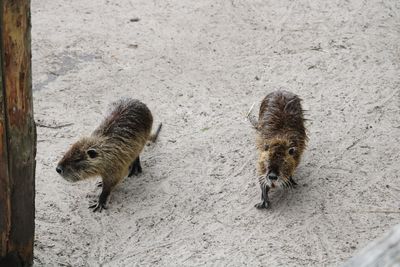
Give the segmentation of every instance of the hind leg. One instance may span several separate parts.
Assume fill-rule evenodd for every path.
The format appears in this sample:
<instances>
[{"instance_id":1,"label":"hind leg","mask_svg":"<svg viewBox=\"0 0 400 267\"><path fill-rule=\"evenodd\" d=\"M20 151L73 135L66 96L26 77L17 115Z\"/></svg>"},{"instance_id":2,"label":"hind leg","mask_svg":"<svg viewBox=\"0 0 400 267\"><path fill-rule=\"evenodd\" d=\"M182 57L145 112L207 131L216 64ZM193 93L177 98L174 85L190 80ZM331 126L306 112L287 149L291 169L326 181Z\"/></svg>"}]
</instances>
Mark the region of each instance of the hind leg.
<instances>
[{"instance_id":1,"label":"hind leg","mask_svg":"<svg viewBox=\"0 0 400 267\"><path fill-rule=\"evenodd\" d=\"M137 174L142 173L142 169L140 161L140 157L138 156L133 162L131 165L130 170L128 176L129 177L133 176L134 175L139 175Z\"/></svg>"}]
</instances>

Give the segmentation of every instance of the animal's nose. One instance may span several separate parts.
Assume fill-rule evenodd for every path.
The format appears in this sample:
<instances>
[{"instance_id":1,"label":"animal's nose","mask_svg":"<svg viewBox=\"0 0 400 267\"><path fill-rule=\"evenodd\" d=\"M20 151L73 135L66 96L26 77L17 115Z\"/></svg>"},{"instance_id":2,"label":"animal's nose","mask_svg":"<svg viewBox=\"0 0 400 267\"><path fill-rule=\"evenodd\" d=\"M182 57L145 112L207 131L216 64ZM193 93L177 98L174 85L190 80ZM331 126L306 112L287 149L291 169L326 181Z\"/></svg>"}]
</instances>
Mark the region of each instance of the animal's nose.
<instances>
[{"instance_id":1,"label":"animal's nose","mask_svg":"<svg viewBox=\"0 0 400 267\"><path fill-rule=\"evenodd\" d=\"M62 174L63 170L64 169L60 166L57 166L56 169L57 173Z\"/></svg>"},{"instance_id":2,"label":"animal's nose","mask_svg":"<svg viewBox=\"0 0 400 267\"><path fill-rule=\"evenodd\" d=\"M278 178L277 174L273 172L271 172L268 174L268 178L273 181L273 180L277 180Z\"/></svg>"}]
</instances>

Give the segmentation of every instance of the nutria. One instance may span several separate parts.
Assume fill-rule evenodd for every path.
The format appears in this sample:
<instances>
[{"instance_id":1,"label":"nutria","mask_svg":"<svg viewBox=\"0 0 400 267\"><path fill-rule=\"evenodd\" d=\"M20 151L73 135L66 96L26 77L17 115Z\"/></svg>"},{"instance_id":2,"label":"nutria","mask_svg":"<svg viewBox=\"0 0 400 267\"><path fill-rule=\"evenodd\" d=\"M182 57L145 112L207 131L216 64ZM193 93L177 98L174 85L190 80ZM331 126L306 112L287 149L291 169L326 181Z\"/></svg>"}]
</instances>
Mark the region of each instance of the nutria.
<instances>
[{"instance_id":1,"label":"nutria","mask_svg":"<svg viewBox=\"0 0 400 267\"><path fill-rule=\"evenodd\" d=\"M297 184L293 179L294 172L300 161L301 156L306 146L308 139L304 123L303 110L301 104L301 99L296 95L290 92L284 91L276 91L267 95L261 103L259 114L258 122L254 125L257 131L257 148L259 152L258 163L258 169L259 181L261 189L261 202L254 206L260 209L270 207L268 195L269 189L277 186L292 187Z\"/></svg>"},{"instance_id":2,"label":"nutria","mask_svg":"<svg viewBox=\"0 0 400 267\"><path fill-rule=\"evenodd\" d=\"M155 134L151 135L153 120L152 114L146 105L138 100L130 99L123 99L113 103L112 102L109 114L95 131L89 137L85 137L74 143L57 165L56 170L66 181L74 182L97 176L101 176L102 182L98 185L102 187L102 191L97 202L94 203L88 207L100 212L106 208L105 204L112 189L126 176L131 176L142 172L139 155L148 140L155 141L161 129L161 123Z\"/></svg>"}]
</instances>

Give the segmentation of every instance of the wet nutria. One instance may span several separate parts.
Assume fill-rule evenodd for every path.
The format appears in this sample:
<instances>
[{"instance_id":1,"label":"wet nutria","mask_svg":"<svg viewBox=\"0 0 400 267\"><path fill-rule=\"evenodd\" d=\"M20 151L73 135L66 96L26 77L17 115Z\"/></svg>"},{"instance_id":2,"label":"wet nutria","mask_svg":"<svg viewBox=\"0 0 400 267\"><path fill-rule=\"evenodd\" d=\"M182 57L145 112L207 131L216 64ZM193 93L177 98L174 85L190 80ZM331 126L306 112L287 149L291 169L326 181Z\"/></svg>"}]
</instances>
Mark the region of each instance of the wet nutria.
<instances>
[{"instance_id":1,"label":"wet nutria","mask_svg":"<svg viewBox=\"0 0 400 267\"><path fill-rule=\"evenodd\" d=\"M296 185L293 176L294 172L300 161L301 156L306 146L308 139L304 123L303 110L301 104L301 99L295 94L285 91L276 91L267 95L261 103L259 114L258 122L254 125L257 131L257 148L259 152L258 165L258 169L259 181L261 189L261 202L254 206L260 209L267 208L271 205L268 198L268 190L277 186L291 187Z\"/></svg>"},{"instance_id":2,"label":"wet nutria","mask_svg":"<svg viewBox=\"0 0 400 267\"><path fill-rule=\"evenodd\" d=\"M161 129L161 123L155 134L151 135L153 120L152 114L146 105L138 100L130 99L123 99L113 103L112 102L109 114L95 131L89 137L85 137L74 143L57 165L56 170L66 181L74 182L101 175L102 181L98 186L102 186L102 191L97 202L89 206L95 211L101 211L105 206L108 197L112 189L126 176L130 176L142 172L139 155L148 140L155 141Z\"/></svg>"}]
</instances>

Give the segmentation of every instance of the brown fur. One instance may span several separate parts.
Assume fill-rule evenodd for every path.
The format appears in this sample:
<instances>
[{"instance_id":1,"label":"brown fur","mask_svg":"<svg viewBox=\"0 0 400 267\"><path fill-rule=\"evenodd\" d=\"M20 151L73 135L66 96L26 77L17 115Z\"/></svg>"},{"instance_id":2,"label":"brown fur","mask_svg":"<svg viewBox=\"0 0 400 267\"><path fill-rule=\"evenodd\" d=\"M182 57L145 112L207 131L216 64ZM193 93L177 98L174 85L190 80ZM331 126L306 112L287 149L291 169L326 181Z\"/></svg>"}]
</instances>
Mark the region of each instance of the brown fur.
<instances>
[{"instance_id":1,"label":"brown fur","mask_svg":"<svg viewBox=\"0 0 400 267\"><path fill-rule=\"evenodd\" d=\"M160 125L155 135L150 135L153 122L153 118L151 113L147 106L138 100L128 99L123 99L112 104L109 114L95 131L89 137L85 137L76 142L65 154L57 166L57 170L63 178L69 181L74 182L97 176L101 176L102 180L102 190L98 202L91 206L96 211L100 211L104 208L108 196L113 188L125 177L134 173L141 172L141 169L139 156L147 141L151 139L155 140L162 126Z\"/></svg>"},{"instance_id":2,"label":"brown fur","mask_svg":"<svg viewBox=\"0 0 400 267\"><path fill-rule=\"evenodd\" d=\"M285 91L277 91L267 95L263 100L260 107L258 122L256 126L257 134L257 138L256 142L259 155L257 167L262 194L262 202L256 205L257 208L269 208L268 192L270 188L281 185L290 187L296 184L292 178L295 170L299 163L308 140L304 123L305 121L301 104L301 99L295 94ZM276 180L269 179L270 177L278 179Z\"/></svg>"}]
</instances>

